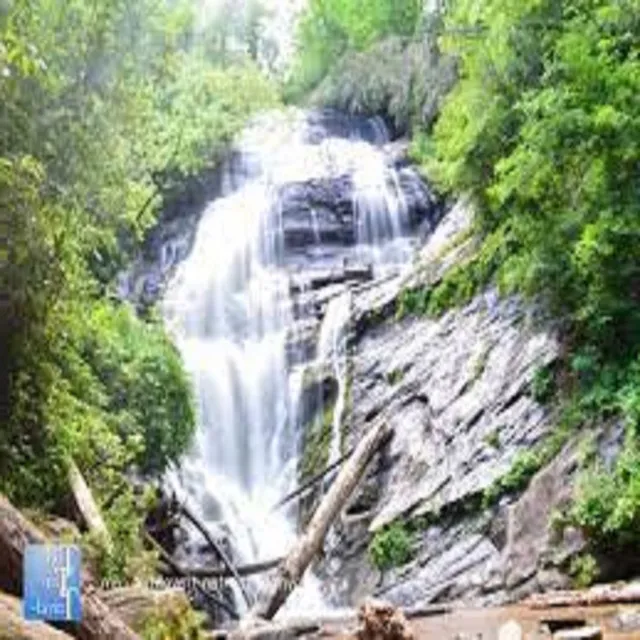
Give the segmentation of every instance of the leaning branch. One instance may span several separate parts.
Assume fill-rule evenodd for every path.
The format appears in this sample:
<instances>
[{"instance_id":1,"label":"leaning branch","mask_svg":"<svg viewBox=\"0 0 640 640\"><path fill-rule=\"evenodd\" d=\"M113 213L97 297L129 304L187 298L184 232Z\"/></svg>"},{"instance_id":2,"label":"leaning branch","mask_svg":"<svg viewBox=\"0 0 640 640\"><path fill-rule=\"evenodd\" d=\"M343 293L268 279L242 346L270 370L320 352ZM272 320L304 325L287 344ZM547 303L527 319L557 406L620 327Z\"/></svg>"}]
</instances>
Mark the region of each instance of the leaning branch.
<instances>
[{"instance_id":1,"label":"leaning branch","mask_svg":"<svg viewBox=\"0 0 640 640\"><path fill-rule=\"evenodd\" d=\"M228 571L237 583L248 607L251 607L251 600L242 582L240 575L220 544L216 541L201 521L191 512L187 506L183 504L181 508L183 514L200 532L211 547L216 553Z\"/></svg>"},{"instance_id":2,"label":"leaning branch","mask_svg":"<svg viewBox=\"0 0 640 640\"><path fill-rule=\"evenodd\" d=\"M284 506L293 500L304 495L308 492L333 472L335 471L350 458L355 448L351 448L341 457L322 471L313 476L299 487L284 497L272 507L274 511ZM387 440L391 436L391 432L386 437ZM381 446L386 442L382 441Z\"/></svg>"},{"instance_id":3,"label":"leaning branch","mask_svg":"<svg viewBox=\"0 0 640 640\"><path fill-rule=\"evenodd\" d=\"M197 577L184 570L163 548L151 535L145 532L145 538L147 541L159 555L162 560L171 570L177 577L186 578ZM225 611L235 620L239 619L238 613L228 604L221 599L217 597L207 590L201 585L196 582L195 587L202 596Z\"/></svg>"},{"instance_id":4,"label":"leaning branch","mask_svg":"<svg viewBox=\"0 0 640 640\"><path fill-rule=\"evenodd\" d=\"M104 542L109 550L112 546L112 540L99 508L88 485L79 469L73 460L69 462L68 475L68 480L76 509L83 523L90 532L98 534Z\"/></svg>"},{"instance_id":5,"label":"leaning branch","mask_svg":"<svg viewBox=\"0 0 640 640\"><path fill-rule=\"evenodd\" d=\"M293 500L305 494L319 483L330 474L342 465L351 455L353 453L353 449L351 449L343 456L320 472L313 476L294 491L283 497L280 501L273 505L272 510L276 510L284 506Z\"/></svg>"},{"instance_id":6,"label":"leaning branch","mask_svg":"<svg viewBox=\"0 0 640 640\"><path fill-rule=\"evenodd\" d=\"M227 568L191 567L180 565L179 568L184 575L195 578L216 578L221 579L234 577ZM271 560L242 565L235 567L237 574L244 577L267 572L277 568L283 560L283 557Z\"/></svg>"},{"instance_id":7,"label":"leaning branch","mask_svg":"<svg viewBox=\"0 0 640 640\"><path fill-rule=\"evenodd\" d=\"M314 514L306 530L298 539L280 566L278 575L262 599L251 612L250 616L268 619L272 619L287 599L292 590L298 584L307 568L322 546L326 534L335 518L341 510L362 477L369 462L380 447L389 437L392 431L387 422L380 418L369 430L355 448L351 456L344 465Z\"/></svg>"}]
</instances>

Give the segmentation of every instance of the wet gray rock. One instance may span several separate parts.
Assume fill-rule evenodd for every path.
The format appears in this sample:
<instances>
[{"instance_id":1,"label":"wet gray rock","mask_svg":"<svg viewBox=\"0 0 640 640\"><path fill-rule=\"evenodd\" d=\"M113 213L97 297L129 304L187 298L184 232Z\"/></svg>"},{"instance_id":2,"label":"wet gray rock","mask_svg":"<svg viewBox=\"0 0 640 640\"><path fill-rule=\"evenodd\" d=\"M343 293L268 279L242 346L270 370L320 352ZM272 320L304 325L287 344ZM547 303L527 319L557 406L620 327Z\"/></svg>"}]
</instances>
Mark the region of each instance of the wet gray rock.
<instances>
[{"instance_id":1,"label":"wet gray rock","mask_svg":"<svg viewBox=\"0 0 640 640\"><path fill-rule=\"evenodd\" d=\"M438 319L419 317L396 318L397 301L405 289L436 284L450 266L466 259L475 248L468 204L462 201L449 212L429 239L411 271L359 285L353 289L352 405L346 446L353 444L376 416L387 415L395 430L393 441L377 460L337 525L319 570L333 602L353 604L366 595L378 595L397 605L412 606L430 602L457 601L481 604L502 604L537 592L569 585L566 570L571 558L585 547L581 534L574 530L555 531L551 523L553 511L566 507L577 471L579 439L571 440L552 464L539 472L521 496L505 497L494 507L482 508L482 493L510 470L518 456L536 446L552 433L556 415L533 398L530 386L539 368L552 366L559 354L556 326L541 306L513 297L502 298L491 287L462 308L450 311ZM370 563L366 549L373 533L396 519L428 516L426 529L415 532L413 561L381 575ZM606 432L601 429L595 445L603 458L614 459L623 435L619 426L614 425Z\"/></svg>"},{"instance_id":2,"label":"wet gray rock","mask_svg":"<svg viewBox=\"0 0 640 640\"><path fill-rule=\"evenodd\" d=\"M352 202L354 187L350 176L342 176L334 179L313 180L303 183L295 183L284 186L279 191L282 214L285 245L289 248L297 248L301 246L316 244L335 244L352 245L355 241L354 211Z\"/></svg>"},{"instance_id":3,"label":"wet gray rock","mask_svg":"<svg viewBox=\"0 0 640 640\"><path fill-rule=\"evenodd\" d=\"M366 515L369 526L366 535L343 518L338 528L339 542L325 567L328 589L337 601L370 590L397 605L408 606L426 602L453 600L502 602L509 599L508 592L536 574L539 557L547 547L545 538L539 548L530 537L538 526L546 526L548 511L531 513L528 524L512 514L526 513L526 504L511 511L509 505L486 511L478 510L478 495L509 470L518 454L536 445L551 431L554 416L531 397L530 386L536 370L553 362L559 354L553 326L538 307L526 305L517 298L501 299L490 289L462 309L449 312L439 319L419 318L383 322L364 331L354 346L353 410L349 443L355 442L370 420L386 411L396 433L376 472L364 484L367 491L375 484L379 496ZM400 517L442 514L442 522L429 527L417 537L414 562L380 577L367 558L366 547L371 533ZM372 294L372 288L363 287L361 293L376 304L399 285L393 277ZM521 552L534 566L518 565ZM562 486L563 466L555 482ZM537 497L528 498L541 511Z\"/></svg>"},{"instance_id":4,"label":"wet gray rock","mask_svg":"<svg viewBox=\"0 0 640 640\"><path fill-rule=\"evenodd\" d=\"M539 324L542 320L539 309L526 307L516 298L498 300L491 290L461 310L450 312L439 320L411 318L401 322L386 324L361 340L356 357L353 387L355 438L359 427L384 409L392 397L403 396L405 405L390 417L396 432L389 454L396 460L372 528L377 529L401 515L433 512L486 489L510 468L518 452L536 444L548 433L550 422L548 412L530 397L530 384L536 369L553 363L558 353L553 330Z\"/></svg>"}]
</instances>

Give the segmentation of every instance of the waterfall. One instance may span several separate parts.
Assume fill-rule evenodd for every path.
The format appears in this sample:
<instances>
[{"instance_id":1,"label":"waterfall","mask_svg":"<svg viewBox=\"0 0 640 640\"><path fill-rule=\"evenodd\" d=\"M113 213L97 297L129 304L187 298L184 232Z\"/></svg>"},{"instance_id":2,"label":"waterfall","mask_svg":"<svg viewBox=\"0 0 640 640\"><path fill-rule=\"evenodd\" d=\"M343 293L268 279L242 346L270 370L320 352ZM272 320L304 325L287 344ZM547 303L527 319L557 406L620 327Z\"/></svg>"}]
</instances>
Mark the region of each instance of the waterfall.
<instances>
[{"instance_id":1,"label":"waterfall","mask_svg":"<svg viewBox=\"0 0 640 640\"><path fill-rule=\"evenodd\" d=\"M238 141L226 169L222 194L203 211L190 255L178 267L168 287L163 303L163 312L194 382L199 430L191 453L184 461L176 485L193 508L212 529L229 532L236 556L243 561L267 560L284 555L295 536L295 527L281 514L271 512L270 506L295 486L300 424L299 398L302 378L288 363L287 340L296 321L291 290L291 275L302 270L312 280L318 269L335 269L354 262L368 264L376 268L406 260L410 252L409 218L396 172L381 149L388 136L380 120L332 118L297 111L266 115L252 124ZM334 420L331 457L338 456L346 380L346 334L350 303L348 287L343 285L340 294L329 301L318 340L317 357L329 361L339 388ZM307 202L311 192L325 193L328 184L348 191L348 197L332 193L344 206L340 216L321 202Z\"/></svg>"},{"instance_id":2,"label":"waterfall","mask_svg":"<svg viewBox=\"0 0 640 640\"><path fill-rule=\"evenodd\" d=\"M328 305L321 327L318 346L319 361L329 363L338 387L338 391L333 413L332 434L328 461L330 465L341 456L341 427L344 414L347 389L347 371L348 367L347 352L347 332L350 315L350 309L351 295L349 289L332 298Z\"/></svg>"}]
</instances>

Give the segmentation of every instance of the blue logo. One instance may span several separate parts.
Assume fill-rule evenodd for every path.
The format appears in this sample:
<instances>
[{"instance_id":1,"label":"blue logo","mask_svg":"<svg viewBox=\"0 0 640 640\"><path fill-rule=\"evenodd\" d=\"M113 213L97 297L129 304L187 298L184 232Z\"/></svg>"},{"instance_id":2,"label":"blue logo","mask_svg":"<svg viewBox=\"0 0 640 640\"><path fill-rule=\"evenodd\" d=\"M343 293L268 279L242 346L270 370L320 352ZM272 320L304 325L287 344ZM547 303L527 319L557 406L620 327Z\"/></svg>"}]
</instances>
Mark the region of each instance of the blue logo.
<instances>
[{"instance_id":1,"label":"blue logo","mask_svg":"<svg viewBox=\"0 0 640 640\"><path fill-rule=\"evenodd\" d=\"M24 586L23 609L24 617L28 620L67 621L80 621L82 612L81 597L81 552L77 546L67 545L27 545L24 557Z\"/></svg>"}]
</instances>

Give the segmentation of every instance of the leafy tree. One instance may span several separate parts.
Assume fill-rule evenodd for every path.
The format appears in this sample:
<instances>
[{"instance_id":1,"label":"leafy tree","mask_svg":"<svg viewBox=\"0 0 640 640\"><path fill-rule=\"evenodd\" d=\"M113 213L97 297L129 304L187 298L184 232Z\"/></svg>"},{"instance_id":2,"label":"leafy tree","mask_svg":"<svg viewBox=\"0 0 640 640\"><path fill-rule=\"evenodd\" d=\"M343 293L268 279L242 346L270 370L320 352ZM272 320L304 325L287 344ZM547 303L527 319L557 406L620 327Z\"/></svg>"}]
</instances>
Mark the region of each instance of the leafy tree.
<instances>
[{"instance_id":1,"label":"leafy tree","mask_svg":"<svg viewBox=\"0 0 640 640\"><path fill-rule=\"evenodd\" d=\"M66 473L70 457L78 463L118 535L117 553L125 557L137 537L137 511L142 505L130 487L129 474L159 475L187 449L195 425L190 385L176 351L157 320L139 318L113 296L113 279L162 210L163 195L179 188L184 179L215 163L230 140L255 110L278 104L275 90L248 59L227 66L209 55L196 29L192 2L147 0L133 3L122 0L16 0L1 5L0 27L0 237L10 237L9 243L0 242L1 271L2 403L0 434L0 489L18 503L56 509L67 490ZM114 563L120 573L127 568Z\"/></svg>"},{"instance_id":2,"label":"leafy tree","mask_svg":"<svg viewBox=\"0 0 640 640\"><path fill-rule=\"evenodd\" d=\"M382 38L392 35L409 36L413 34L417 26L422 10L422 2L418 0L311 0L302 16L298 26L298 52L290 81L289 94L297 98L316 86L326 75L334 64L348 51L363 51Z\"/></svg>"}]
</instances>

